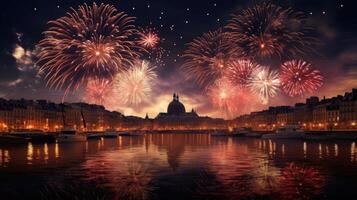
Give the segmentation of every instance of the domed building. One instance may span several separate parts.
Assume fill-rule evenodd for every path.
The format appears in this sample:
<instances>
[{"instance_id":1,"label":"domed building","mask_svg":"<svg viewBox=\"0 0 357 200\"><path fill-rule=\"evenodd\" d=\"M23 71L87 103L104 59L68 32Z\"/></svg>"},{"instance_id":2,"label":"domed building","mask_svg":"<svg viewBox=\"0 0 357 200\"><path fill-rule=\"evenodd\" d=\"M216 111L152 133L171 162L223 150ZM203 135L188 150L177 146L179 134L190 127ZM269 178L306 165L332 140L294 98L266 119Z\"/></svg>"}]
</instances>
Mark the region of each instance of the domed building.
<instances>
[{"instance_id":1,"label":"domed building","mask_svg":"<svg viewBox=\"0 0 357 200\"><path fill-rule=\"evenodd\" d=\"M173 100L169 104L167 108L167 113L159 113L156 118L152 120L152 129L155 130L194 130L211 129L215 129L224 127L225 123L223 119L215 119L208 117L200 117L192 108L191 112L186 112L186 109L183 103L181 103L179 99L179 95L173 93Z\"/></svg>"},{"instance_id":2,"label":"domed building","mask_svg":"<svg viewBox=\"0 0 357 200\"><path fill-rule=\"evenodd\" d=\"M174 93L173 98L173 99L168 106L167 110L167 114L172 115L178 115L185 114L186 112L185 107L179 100L179 96Z\"/></svg>"}]
</instances>

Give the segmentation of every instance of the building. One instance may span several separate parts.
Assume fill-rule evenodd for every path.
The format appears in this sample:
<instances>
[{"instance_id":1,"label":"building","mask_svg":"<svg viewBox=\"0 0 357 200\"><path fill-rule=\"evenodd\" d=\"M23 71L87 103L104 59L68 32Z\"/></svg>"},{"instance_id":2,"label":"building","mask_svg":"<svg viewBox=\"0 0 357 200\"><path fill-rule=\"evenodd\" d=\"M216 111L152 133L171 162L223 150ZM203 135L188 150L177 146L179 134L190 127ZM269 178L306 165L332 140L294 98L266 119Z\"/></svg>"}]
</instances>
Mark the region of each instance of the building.
<instances>
[{"instance_id":1,"label":"building","mask_svg":"<svg viewBox=\"0 0 357 200\"><path fill-rule=\"evenodd\" d=\"M227 129L226 122L222 119L218 119L207 117L200 117L193 108L190 112L186 112L185 106L181 103L179 99L179 95L173 94L173 100L169 104L167 108L167 112L158 114L155 119L151 120L152 128L150 129L155 130L196 130L219 129ZM150 120L147 117L146 121Z\"/></svg>"},{"instance_id":2,"label":"building","mask_svg":"<svg viewBox=\"0 0 357 200\"><path fill-rule=\"evenodd\" d=\"M324 98L319 101L319 98L314 96L307 99L305 103L296 103L294 107L286 106L269 107L269 109L240 116L235 119L231 123L235 127L249 127L258 130L275 130L276 128L288 125L296 125L308 130L357 130L357 89L352 89L352 92L345 93L344 96L340 95L330 98Z\"/></svg>"}]
</instances>

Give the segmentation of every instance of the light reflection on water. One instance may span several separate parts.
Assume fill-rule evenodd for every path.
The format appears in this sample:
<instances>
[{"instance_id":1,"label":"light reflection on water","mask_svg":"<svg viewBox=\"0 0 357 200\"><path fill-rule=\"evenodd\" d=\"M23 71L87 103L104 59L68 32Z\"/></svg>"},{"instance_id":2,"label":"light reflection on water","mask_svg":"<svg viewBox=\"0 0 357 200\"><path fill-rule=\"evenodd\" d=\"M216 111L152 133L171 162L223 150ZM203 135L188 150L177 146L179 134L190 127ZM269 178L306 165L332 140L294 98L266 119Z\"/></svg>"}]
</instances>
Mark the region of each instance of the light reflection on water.
<instances>
[{"instance_id":1,"label":"light reflection on water","mask_svg":"<svg viewBox=\"0 0 357 200\"><path fill-rule=\"evenodd\" d=\"M68 199L66 195L71 194L80 199L87 198L124 199L243 199L335 199L337 194L347 197L356 193L352 188L357 187L357 177L356 146L355 142L344 141L334 142L310 142L286 140L266 140L256 139L211 137L205 134L159 134L142 137L120 137L116 139L108 139L92 140L82 143L52 144L30 144L23 146L0 146L0 192L10 198L18 198L27 197L47 199Z\"/></svg>"}]
</instances>

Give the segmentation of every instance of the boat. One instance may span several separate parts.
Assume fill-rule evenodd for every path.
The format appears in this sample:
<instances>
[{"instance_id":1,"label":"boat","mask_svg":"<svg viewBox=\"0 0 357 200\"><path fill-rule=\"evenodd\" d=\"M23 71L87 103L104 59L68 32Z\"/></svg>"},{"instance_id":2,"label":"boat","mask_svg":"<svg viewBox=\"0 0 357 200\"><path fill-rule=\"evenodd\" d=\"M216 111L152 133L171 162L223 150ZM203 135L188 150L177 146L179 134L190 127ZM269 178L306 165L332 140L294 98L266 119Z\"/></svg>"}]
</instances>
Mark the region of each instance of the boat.
<instances>
[{"instance_id":1,"label":"boat","mask_svg":"<svg viewBox=\"0 0 357 200\"><path fill-rule=\"evenodd\" d=\"M17 129L10 132L10 135L25 138L27 138L31 140L31 142L37 143L48 142L53 142L55 141L55 137L54 134L50 134L41 130L31 129Z\"/></svg>"},{"instance_id":2,"label":"boat","mask_svg":"<svg viewBox=\"0 0 357 200\"><path fill-rule=\"evenodd\" d=\"M64 104L61 104L62 109L62 113L63 127L66 127L60 131L56 138L57 142L61 143L70 142L82 142L87 141L87 136L84 134L78 133L77 130L70 128L69 129L66 123L66 119L64 114L65 110L64 108ZM81 115L84 129L85 127L86 129L86 121L85 121L83 112L81 107Z\"/></svg>"},{"instance_id":3,"label":"boat","mask_svg":"<svg viewBox=\"0 0 357 200\"><path fill-rule=\"evenodd\" d=\"M253 137L258 138L262 136L262 133L260 132L253 132L251 128L244 127L239 129L238 128L239 133L240 133L245 137Z\"/></svg>"},{"instance_id":4,"label":"boat","mask_svg":"<svg viewBox=\"0 0 357 200\"><path fill-rule=\"evenodd\" d=\"M87 140L87 137L84 135L79 133L74 129L62 129L60 133L56 138L57 142L61 143L64 142L83 142Z\"/></svg>"},{"instance_id":5,"label":"boat","mask_svg":"<svg viewBox=\"0 0 357 200\"><path fill-rule=\"evenodd\" d=\"M219 137L226 136L224 137L229 136L227 133L218 131L213 131L215 132L210 133L210 135L215 137Z\"/></svg>"},{"instance_id":6,"label":"boat","mask_svg":"<svg viewBox=\"0 0 357 200\"><path fill-rule=\"evenodd\" d=\"M280 128L276 130L276 133L263 134L262 137L264 139L303 139L304 135L304 133L299 127L295 126L287 126Z\"/></svg>"},{"instance_id":7,"label":"boat","mask_svg":"<svg viewBox=\"0 0 357 200\"><path fill-rule=\"evenodd\" d=\"M30 140L30 138L27 138L13 135L9 134L0 134L0 144L27 144Z\"/></svg>"},{"instance_id":8,"label":"boat","mask_svg":"<svg viewBox=\"0 0 357 200\"><path fill-rule=\"evenodd\" d=\"M103 133L103 137L106 138L114 138L118 137L118 133L114 131L107 131Z\"/></svg>"},{"instance_id":9,"label":"boat","mask_svg":"<svg viewBox=\"0 0 357 200\"><path fill-rule=\"evenodd\" d=\"M103 133L101 132L86 132L86 135L87 139L98 139L102 137L103 137Z\"/></svg>"},{"instance_id":10,"label":"boat","mask_svg":"<svg viewBox=\"0 0 357 200\"><path fill-rule=\"evenodd\" d=\"M143 136L143 134L138 132L121 132L116 135L119 136L132 137Z\"/></svg>"}]
</instances>

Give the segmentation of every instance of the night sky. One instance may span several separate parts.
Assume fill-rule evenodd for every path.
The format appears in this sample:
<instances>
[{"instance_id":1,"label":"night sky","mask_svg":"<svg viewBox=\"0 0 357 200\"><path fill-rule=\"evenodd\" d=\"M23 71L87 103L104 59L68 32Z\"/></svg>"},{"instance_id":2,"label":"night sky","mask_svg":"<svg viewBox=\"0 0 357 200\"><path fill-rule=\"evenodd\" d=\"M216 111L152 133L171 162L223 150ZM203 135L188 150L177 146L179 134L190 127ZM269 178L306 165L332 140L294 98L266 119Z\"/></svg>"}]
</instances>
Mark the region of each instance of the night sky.
<instances>
[{"instance_id":1,"label":"night sky","mask_svg":"<svg viewBox=\"0 0 357 200\"><path fill-rule=\"evenodd\" d=\"M163 66L158 66L159 80L154 89L154 93L147 104L143 105L139 108L134 109L118 105L117 110L129 115L133 114L144 116L147 112L152 118L159 112L164 112L173 92L178 92L188 111L195 107L199 114L221 117L222 113L210 103L204 91L191 80L186 80L179 68L183 61L181 57L187 43L206 32L215 30L226 25L231 14L248 7L259 1L226 0L222 1L214 0L197 1L188 0L172 1L156 0L119 0L115 1L96 1L96 3L108 3L114 5L117 9L137 18L135 22L137 26L155 28L160 36L164 40L161 45L166 51ZM0 97L9 99L14 98L43 99L60 102L63 95L63 91L54 91L46 88L42 77L37 74L35 46L42 38L42 32L48 28L47 22L63 16L68 12L70 7L76 8L84 3L92 4L93 1L26 0L20 1L16 0L8 1L1 1L0 24ZM308 96L315 95L320 97L325 96L332 96L346 92L357 86L357 19L356 8L357 4L353 1L335 0L314 1L310 0L281 0L283 1L271 1L283 7L291 7L308 15L310 24L314 27L321 44L317 49L318 55L310 56L309 61L321 71L325 78L324 86L313 94L308 94L298 98L293 98L281 95L271 101L270 105L291 105L297 102L302 101ZM67 96L66 101L86 101L80 97L80 91ZM270 106L262 105L263 106L251 108L250 112ZM22 47L25 52L15 52L16 47Z\"/></svg>"}]
</instances>

